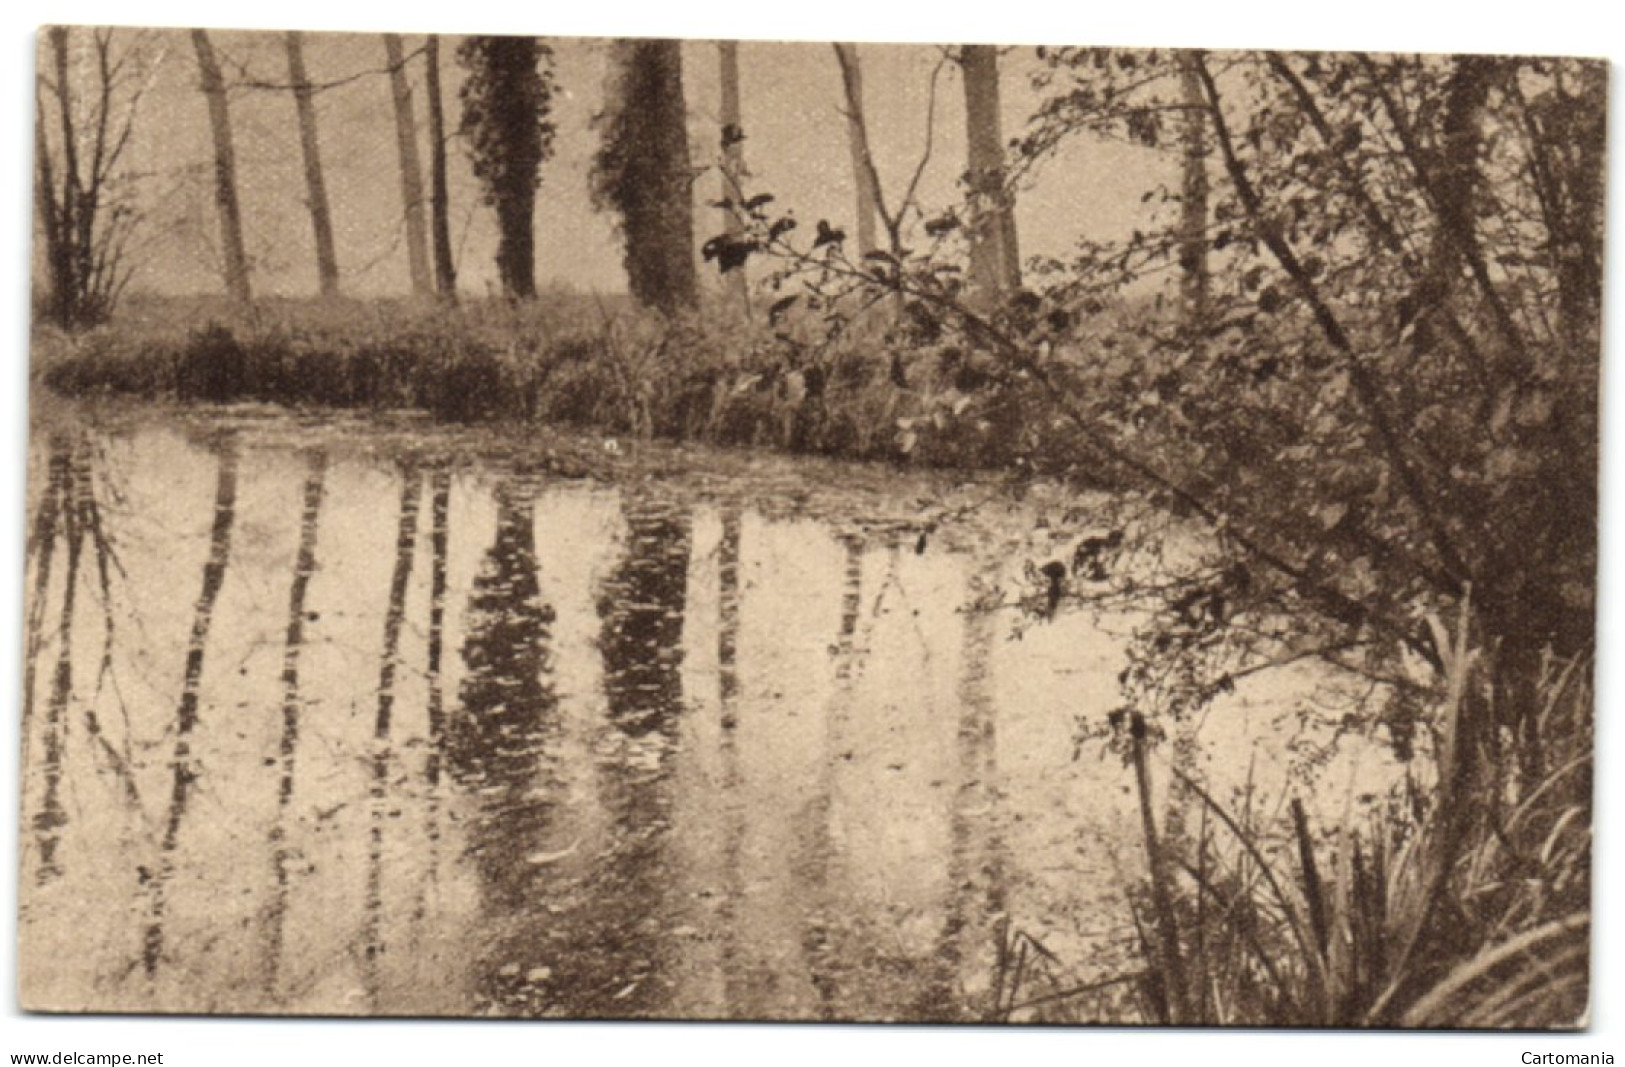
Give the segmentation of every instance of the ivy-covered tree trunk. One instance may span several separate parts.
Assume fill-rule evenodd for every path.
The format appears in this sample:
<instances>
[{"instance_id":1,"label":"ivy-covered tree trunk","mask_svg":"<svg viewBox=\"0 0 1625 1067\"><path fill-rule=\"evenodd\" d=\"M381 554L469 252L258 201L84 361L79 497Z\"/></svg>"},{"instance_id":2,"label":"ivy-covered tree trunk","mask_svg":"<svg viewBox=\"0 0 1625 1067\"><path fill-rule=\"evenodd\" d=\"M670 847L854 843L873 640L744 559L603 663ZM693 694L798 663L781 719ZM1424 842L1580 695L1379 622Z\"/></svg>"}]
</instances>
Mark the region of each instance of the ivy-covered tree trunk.
<instances>
[{"instance_id":1,"label":"ivy-covered tree trunk","mask_svg":"<svg viewBox=\"0 0 1625 1067\"><path fill-rule=\"evenodd\" d=\"M413 295L424 296L434 292L429 265L421 163L417 142L415 113L400 35L384 34L384 39L394 108L406 241Z\"/></svg>"},{"instance_id":2,"label":"ivy-covered tree trunk","mask_svg":"<svg viewBox=\"0 0 1625 1067\"><path fill-rule=\"evenodd\" d=\"M444 298L454 299L456 290L455 267L451 250L445 125L439 57L440 52L438 35L427 36L425 51L431 158L431 181L430 204L436 291Z\"/></svg>"},{"instance_id":3,"label":"ivy-covered tree trunk","mask_svg":"<svg viewBox=\"0 0 1625 1067\"><path fill-rule=\"evenodd\" d=\"M985 45L965 45L961 53L966 109L969 184L974 200L976 215L971 224L971 279L979 305L992 306L1020 286L1020 260L1013 206L1004 178L1004 149L1001 125L997 48Z\"/></svg>"},{"instance_id":4,"label":"ivy-covered tree trunk","mask_svg":"<svg viewBox=\"0 0 1625 1067\"><path fill-rule=\"evenodd\" d=\"M504 294L523 299L535 296L534 245L534 213L541 164L551 153L554 126L548 120L553 83L550 75L551 49L535 37L470 37L459 47L458 58L469 73L462 90L462 131L471 141L475 171L484 186L486 200L496 212L500 235L496 259Z\"/></svg>"},{"instance_id":5,"label":"ivy-covered tree trunk","mask_svg":"<svg viewBox=\"0 0 1625 1067\"><path fill-rule=\"evenodd\" d=\"M284 37L290 81L295 102L300 135L308 207L313 226L320 294L325 297L337 296L339 289L339 276L330 211L321 161L313 93L304 59L301 33L291 30Z\"/></svg>"},{"instance_id":6,"label":"ivy-covered tree trunk","mask_svg":"<svg viewBox=\"0 0 1625 1067\"><path fill-rule=\"evenodd\" d=\"M611 45L610 80L602 117L603 140L597 159L595 179L597 201L619 213L625 246L624 260L631 293L639 303L669 314L694 305L698 297L693 238L692 179L682 80L681 42L673 40L618 40Z\"/></svg>"},{"instance_id":7,"label":"ivy-covered tree trunk","mask_svg":"<svg viewBox=\"0 0 1625 1067\"><path fill-rule=\"evenodd\" d=\"M241 213L237 195L236 164L228 104L223 77L210 40L205 30L197 29L190 33L199 65L202 90L207 100L215 158L215 196L220 218L224 280L229 296L238 303L248 303L251 299L248 263L244 243Z\"/></svg>"}]
</instances>

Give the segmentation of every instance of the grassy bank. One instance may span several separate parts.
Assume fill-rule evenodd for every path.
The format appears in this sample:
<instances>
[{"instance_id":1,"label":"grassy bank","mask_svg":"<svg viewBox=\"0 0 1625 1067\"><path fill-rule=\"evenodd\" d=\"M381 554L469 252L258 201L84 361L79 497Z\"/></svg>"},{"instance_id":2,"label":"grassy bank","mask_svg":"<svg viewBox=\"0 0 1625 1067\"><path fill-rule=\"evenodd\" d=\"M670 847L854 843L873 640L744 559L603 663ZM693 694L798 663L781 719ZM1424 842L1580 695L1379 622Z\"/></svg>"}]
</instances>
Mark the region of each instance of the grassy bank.
<instances>
[{"instance_id":1,"label":"grassy bank","mask_svg":"<svg viewBox=\"0 0 1625 1067\"><path fill-rule=\"evenodd\" d=\"M638 312L623 301L561 292L525 305L483 300L450 307L403 301L264 301L245 311L209 299L131 299L110 324L82 334L36 331L33 356L34 380L65 396L126 395L208 403L259 401L296 407L415 408L449 421L515 421L570 425L614 434L759 446L853 458L904 458L933 465L995 466L1042 451L1032 407L1039 399L1019 388L994 390L988 377L957 353L921 355L900 340L885 317L860 318L831 342L819 322L780 316L772 323L716 305L678 322Z\"/></svg>"}]
</instances>

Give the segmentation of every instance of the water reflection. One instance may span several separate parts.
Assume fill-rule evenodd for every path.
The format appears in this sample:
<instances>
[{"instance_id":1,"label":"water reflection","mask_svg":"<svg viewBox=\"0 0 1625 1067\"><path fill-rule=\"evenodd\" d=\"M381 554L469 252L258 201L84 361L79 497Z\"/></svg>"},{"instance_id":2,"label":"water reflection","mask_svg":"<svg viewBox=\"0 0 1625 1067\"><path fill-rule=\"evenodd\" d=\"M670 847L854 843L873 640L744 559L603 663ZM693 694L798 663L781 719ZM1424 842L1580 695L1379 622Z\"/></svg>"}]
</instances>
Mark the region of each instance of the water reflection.
<instances>
[{"instance_id":1,"label":"water reflection","mask_svg":"<svg viewBox=\"0 0 1625 1067\"><path fill-rule=\"evenodd\" d=\"M599 604L603 625L602 647L605 667L605 685L613 724L631 740L656 732L669 740L674 734L681 701L682 638L690 535L688 519L677 505L652 496L633 494L623 500L627 532L624 560L603 584Z\"/></svg>"},{"instance_id":2,"label":"water reflection","mask_svg":"<svg viewBox=\"0 0 1625 1067\"><path fill-rule=\"evenodd\" d=\"M157 868L147 879L151 885L149 913L140 961L148 977L154 976L165 957L165 921L169 887L177 872L176 854L193 791L202 769L192 751L192 734L198 724L201 682L216 605L230 561L237 495L238 449L235 435L226 435L216 444L218 459L212 523L209 534L209 549L186 650L183 683L175 715L168 810L164 822Z\"/></svg>"},{"instance_id":3,"label":"water reflection","mask_svg":"<svg viewBox=\"0 0 1625 1067\"><path fill-rule=\"evenodd\" d=\"M689 517L680 505L654 494L633 492L622 497L625 534L622 558L599 587L604 693L609 728L599 741L597 792L610 827L592 881L592 910L582 910L563 946L560 987L566 990L571 1015L657 1014L670 994L668 896L673 887L666 852L673 796L670 786L679 721L684 709L681 672L691 531Z\"/></svg>"},{"instance_id":4,"label":"water reflection","mask_svg":"<svg viewBox=\"0 0 1625 1067\"><path fill-rule=\"evenodd\" d=\"M421 490L421 472L415 460L404 461L400 475L401 490L394 560L384 621L372 749L364 932L363 936L364 988L372 1011L380 1011L382 986L381 956L385 953L383 888L385 838L389 822L396 813L389 785L397 761L390 741L395 712L397 676L401 667L401 637L406 615L406 601L416 552Z\"/></svg>"},{"instance_id":5,"label":"water reflection","mask_svg":"<svg viewBox=\"0 0 1625 1067\"><path fill-rule=\"evenodd\" d=\"M308 471L303 489L297 553L290 587L280 683L282 690L282 729L277 749L278 777L276 820L268 838L271 849L274 891L266 921L265 994L273 1001L279 996L292 855L288 839L289 810L294 799L296 766L303 704L300 691L300 660L305 641L307 595L316 566L317 537L328 462L327 452L319 449L310 453Z\"/></svg>"},{"instance_id":6,"label":"water reflection","mask_svg":"<svg viewBox=\"0 0 1625 1067\"><path fill-rule=\"evenodd\" d=\"M495 540L485 554L469 597L462 657L467 670L459 691L459 708L447 728L447 762L454 780L479 797L466 850L479 874L482 920L493 931L479 966L478 988L484 1004L510 1010L526 1008L536 993L527 955L544 939L550 922L547 866L533 861L568 852L556 843L555 825L562 802L558 702L551 679L550 630L556 615L541 598L534 514L534 485L506 479L493 491L497 507Z\"/></svg>"},{"instance_id":7,"label":"water reflection","mask_svg":"<svg viewBox=\"0 0 1625 1067\"><path fill-rule=\"evenodd\" d=\"M56 635L58 646L43 733L43 750L40 755L44 791L32 822L38 858L37 883L46 884L61 874L57 852L61 831L68 821L61 799L63 734L72 684L72 628L85 526L79 519L76 468L66 438L54 434L50 441L46 494L38 507L32 537L36 561L35 578L36 599L30 610L23 720L26 739L32 716L36 666L42 654L46 598L43 591L49 590L58 534L66 541L68 557Z\"/></svg>"},{"instance_id":8,"label":"water reflection","mask_svg":"<svg viewBox=\"0 0 1625 1067\"><path fill-rule=\"evenodd\" d=\"M38 442L29 542L21 974L30 1007L134 1010L958 1020L983 1018L1008 992L996 987L996 945L1017 927L1073 960L1123 932L1121 888L1138 863L1127 773L1114 762L1072 760L1072 715L1110 705L1121 652L1088 618L1064 615L1014 641L1011 615L976 609L985 589L1012 581L1037 524L1013 511L993 535L930 541L870 520L883 499L835 493L816 515L801 505L821 490L790 467L767 476L632 478L620 487L569 481L431 446L364 448L274 422L196 433L147 423L125 433L55 433ZM1251 731L1243 692L1237 730Z\"/></svg>"}]
</instances>

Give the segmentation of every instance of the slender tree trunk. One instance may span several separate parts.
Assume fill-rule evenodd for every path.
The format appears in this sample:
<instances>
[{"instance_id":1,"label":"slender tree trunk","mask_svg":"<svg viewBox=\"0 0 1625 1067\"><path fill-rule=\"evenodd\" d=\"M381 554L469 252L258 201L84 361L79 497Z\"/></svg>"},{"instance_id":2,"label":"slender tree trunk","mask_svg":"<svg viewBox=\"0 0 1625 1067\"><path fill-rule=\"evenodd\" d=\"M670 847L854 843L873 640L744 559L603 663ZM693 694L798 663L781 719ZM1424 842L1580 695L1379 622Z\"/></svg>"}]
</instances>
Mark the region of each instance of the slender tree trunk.
<instances>
[{"instance_id":1,"label":"slender tree trunk","mask_svg":"<svg viewBox=\"0 0 1625 1067\"><path fill-rule=\"evenodd\" d=\"M848 43L835 43L833 47L841 70L846 108L848 139L857 194L857 216L856 227L859 253L864 256L877 249L876 217L879 201L876 173L868 140L863 98L862 72L855 45Z\"/></svg>"},{"instance_id":2,"label":"slender tree trunk","mask_svg":"<svg viewBox=\"0 0 1625 1067\"><path fill-rule=\"evenodd\" d=\"M443 298L455 299L456 279L451 247L447 177L446 139L439 59L439 36L431 34L427 37L425 49L431 159L431 186L430 203L436 290Z\"/></svg>"},{"instance_id":3,"label":"slender tree trunk","mask_svg":"<svg viewBox=\"0 0 1625 1067\"><path fill-rule=\"evenodd\" d=\"M1185 108L1182 130L1182 210L1179 258L1181 269L1181 287L1186 325L1198 331L1206 316L1210 284L1207 257L1207 239L1209 186L1207 172L1208 151L1206 101L1196 63L1199 53L1187 52L1180 55L1182 102Z\"/></svg>"},{"instance_id":4,"label":"slender tree trunk","mask_svg":"<svg viewBox=\"0 0 1625 1067\"><path fill-rule=\"evenodd\" d=\"M72 265L67 249L62 215L55 191L56 181L54 168L50 156L44 109L41 105L37 110L35 128L36 171L35 180L36 207L42 228L47 276L47 313L53 322L64 328L72 324L73 312L71 299Z\"/></svg>"},{"instance_id":5,"label":"slender tree trunk","mask_svg":"<svg viewBox=\"0 0 1625 1067\"><path fill-rule=\"evenodd\" d=\"M236 186L236 164L225 85L212 45L205 30L192 30L191 36L199 65L202 86L208 105L215 156L215 195L220 218L225 285L229 295L235 302L247 304L251 299L248 264L244 244L242 221Z\"/></svg>"},{"instance_id":6,"label":"slender tree trunk","mask_svg":"<svg viewBox=\"0 0 1625 1067\"><path fill-rule=\"evenodd\" d=\"M337 296L339 289L339 279L331 217L321 162L313 94L304 60L301 34L290 30L285 36L289 75L297 110L309 211L311 216L315 243L320 292L323 297Z\"/></svg>"},{"instance_id":7,"label":"slender tree trunk","mask_svg":"<svg viewBox=\"0 0 1625 1067\"><path fill-rule=\"evenodd\" d=\"M77 136L71 105L68 27L57 26L49 30L55 74L64 170L61 181L61 201L56 201L55 184L44 128L45 118L43 111L38 115L37 146L42 185L48 210L45 215L47 250L55 317L60 325L71 326L78 317L76 266L73 243L77 222L77 194L79 186L77 163Z\"/></svg>"},{"instance_id":8,"label":"slender tree trunk","mask_svg":"<svg viewBox=\"0 0 1625 1067\"><path fill-rule=\"evenodd\" d=\"M738 241L743 238L744 225L738 202L741 197L745 171L742 143L738 51L738 41L718 41L721 95L721 139L722 159L720 199L730 205L722 209L725 231L731 240ZM742 266L723 275L731 297L742 308L748 308L746 267Z\"/></svg>"},{"instance_id":9,"label":"slender tree trunk","mask_svg":"<svg viewBox=\"0 0 1625 1067\"><path fill-rule=\"evenodd\" d=\"M965 90L969 178L975 213L971 228L971 279L980 304L991 307L1020 286L1020 260L1012 205L1004 183L1004 149L1001 122L997 48L986 45L967 45L962 48L961 63Z\"/></svg>"},{"instance_id":10,"label":"slender tree trunk","mask_svg":"<svg viewBox=\"0 0 1625 1067\"><path fill-rule=\"evenodd\" d=\"M422 168L417 142L415 115L401 37L395 34L384 34L384 40L394 107L407 247L413 295L426 296L434 292L430 270L422 182Z\"/></svg>"}]
</instances>

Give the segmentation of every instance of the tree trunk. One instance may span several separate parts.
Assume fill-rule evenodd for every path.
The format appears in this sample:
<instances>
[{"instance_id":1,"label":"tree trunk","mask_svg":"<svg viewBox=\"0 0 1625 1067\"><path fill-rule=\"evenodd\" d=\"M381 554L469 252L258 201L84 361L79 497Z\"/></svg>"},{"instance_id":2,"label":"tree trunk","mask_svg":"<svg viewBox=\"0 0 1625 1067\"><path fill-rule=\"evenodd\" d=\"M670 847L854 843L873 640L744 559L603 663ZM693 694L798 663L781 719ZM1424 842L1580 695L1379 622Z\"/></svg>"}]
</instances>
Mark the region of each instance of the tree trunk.
<instances>
[{"instance_id":1,"label":"tree trunk","mask_svg":"<svg viewBox=\"0 0 1625 1067\"><path fill-rule=\"evenodd\" d=\"M332 223L320 156L313 92L304 61L301 33L290 31L285 34L288 68L297 110L308 203L314 235L320 292L323 297L335 297L339 291L339 279Z\"/></svg>"},{"instance_id":2,"label":"tree trunk","mask_svg":"<svg viewBox=\"0 0 1625 1067\"><path fill-rule=\"evenodd\" d=\"M738 51L738 41L718 41L721 95L721 148L722 154L720 199L729 205L722 209L725 232L733 242L743 240L744 224L738 204L742 196L745 171L742 144ZM723 275L731 298L742 308L748 308L746 266L742 266Z\"/></svg>"},{"instance_id":3,"label":"tree trunk","mask_svg":"<svg viewBox=\"0 0 1625 1067\"><path fill-rule=\"evenodd\" d=\"M1182 102L1185 108L1182 129L1182 212L1179 243L1179 259L1181 270L1181 290L1186 326L1198 332L1207 314L1209 287L1206 231L1208 223L1207 128L1206 101L1196 64L1199 53L1185 52L1180 55Z\"/></svg>"},{"instance_id":4,"label":"tree trunk","mask_svg":"<svg viewBox=\"0 0 1625 1067\"><path fill-rule=\"evenodd\" d=\"M215 155L215 194L220 217L225 286L232 301L247 304L251 299L248 264L245 251L241 216L236 187L236 167L228 104L223 78L210 41L205 30L192 30L191 36L199 64L202 86L208 105Z\"/></svg>"},{"instance_id":5,"label":"tree trunk","mask_svg":"<svg viewBox=\"0 0 1625 1067\"><path fill-rule=\"evenodd\" d=\"M1418 168L1419 180L1433 202L1437 223L1430 245L1425 277L1414 298L1416 315L1426 315L1449 298L1473 242L1477 220L1476 199L1479 176L1479 151L1483 135L1481 110L1488 96L1495 61L1485 56L1462 56L1457 60L1448 83L1441 133L1443 142L1431 161L1418 156L1412 163ZM1432 162L1432 174L1422 169Z\"/></svg>"},{"instance_id":6,"label":"tree trunk","mask_svg":"<svg viewBox=\"0 0 1625 1067\"><path fill-rule=\"evenodd\" d=\"M552 50L538 38L525 36L479 36L466 38L458 52L469 73L462 90L462 130L469 138L475 172L497 217L499 238L495 257L504 295L512 299L530 299L536 295L534 214L541 165L552 153L553 124L549 120L553 87L551 74Z\"/></svg>"},{"instance_id":7,"label":"tree trunk","mask_svg":"<svg viewBox=\"0 0 1625 1067\"><path fill-rule=\"evenodd\" d=\"M439 61L439 36L430 34L427 38L425 49L431 159L431 192L430 199L436 290L444 298L455 299L456 287L455 268L451 249L447 179L446 141Z\"/></svg>"},{"instance_id":8,"label":"tree trunk","mask_svg":"<svg viewBox=\"0 0 1625 1067\"><path fill-rule=\"evenodd\" d=\"M985 45L965 45L961 57L966 105L968 170L974 213L970 228L971 248L971 280L977 304L991 308L1020 286L1020 261L1012 205L1004 184L1004 158L996 47Z\"/></svg>"},{"instance_id":9,"label":"tree trunk","mask_svg":"<svg viewBox=\"0 0 1625 1067\"><path fill-rule=\"evenodd\" d=\"M834 48L841 71L846 109L849 146L857 195L857 217L856 226L859 255L864 256L877 249L876 217L879 201L878 179L869 145L864 108L861 66L854 45L849 43L834 43Z\"/></svg>"},{"instance_id":10,"label":"tree trunk","mask_svg":"<svg viewBox=\"0 0 1625 1067\"><path fill-rule=\"evenodd\" d=\"M46 112L42 101L37 101L36 130L36 205L40 215L45 245L49 292L49 316L64 329L74 324L77 317L71 232L75 190L75 182L64 176L61 199L57 199L56 176L49 150ZM64 141L64 168L74 157L74 124L68 96L68 43L66 27L52 27L48 33L53 53Z\"/></svg>"},{"instance_id":11,"label":"tree trunk","mask_svg":"<svg viewBox=\"0 0 1625 1067\"><path fill-rule=\"evenodd\" d=\"M384 39L394 106L407 248L413 295L431 295L434 290L430 273L420 159L416 137L416 125L410 85L405 68L405 60L400 35L384 34Z\"/></svg>"},{"instance_id":12,"label":"tree trunk","mask_svg":"<svg viewBox=\"0 0 1625 1067\"><path fill-rule=\"evenodd\" d=\"M669 313L694 305L698 296L693 246L692 178L682 83L681 44L674 40L631 40L616 42L614 53L617 115L611 137L617 162L611 198L621 213L626 244L625 261L631 293L641 304Z\"/></svg>"}]
</instances>

